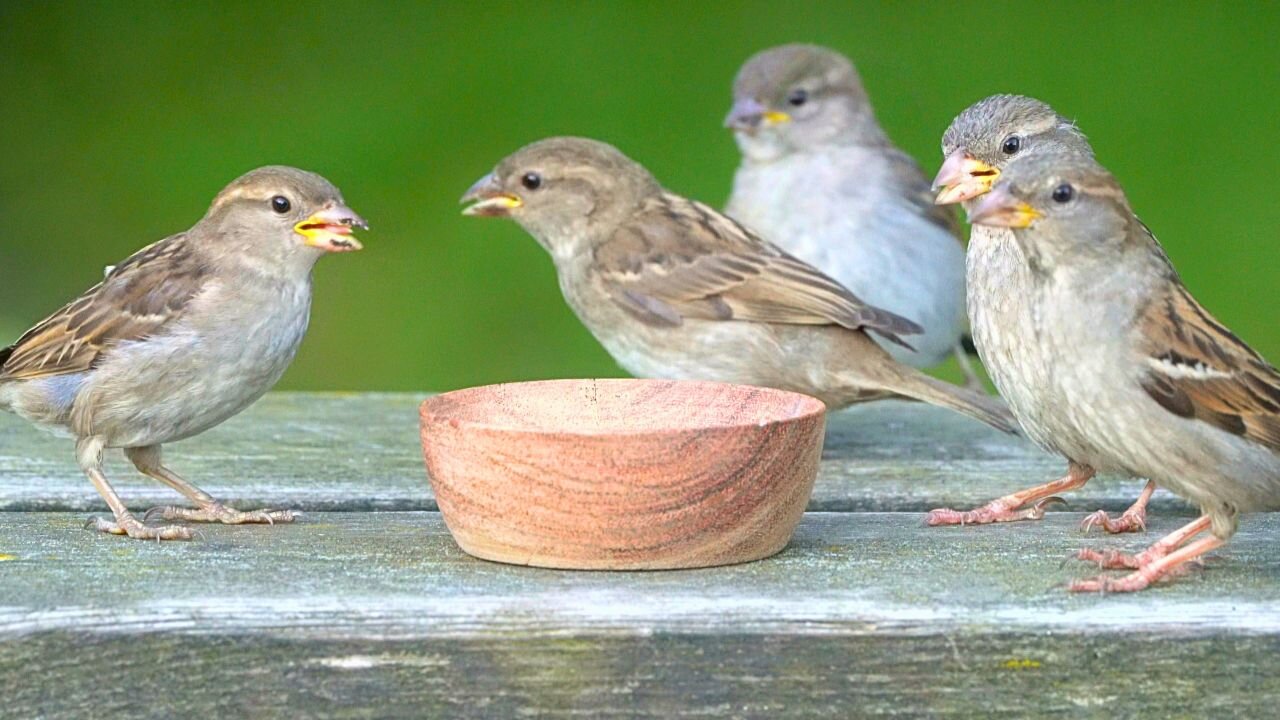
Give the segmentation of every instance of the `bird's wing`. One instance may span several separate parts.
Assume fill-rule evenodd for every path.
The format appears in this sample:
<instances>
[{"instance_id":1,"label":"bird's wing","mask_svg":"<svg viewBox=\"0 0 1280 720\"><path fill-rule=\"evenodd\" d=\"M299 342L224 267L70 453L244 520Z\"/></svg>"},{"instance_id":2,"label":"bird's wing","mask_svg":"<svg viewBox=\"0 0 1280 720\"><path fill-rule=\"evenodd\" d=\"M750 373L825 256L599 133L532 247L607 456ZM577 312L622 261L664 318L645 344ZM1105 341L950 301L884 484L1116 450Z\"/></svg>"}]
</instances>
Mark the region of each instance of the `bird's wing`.
<instances>
[{"instance_id":1,"label":"bird's wing","mask_svg":"<svg viewBox=\"0 0 1280 720\"><path fill-rule=\"evenodd\" d=\"M595 248L595 272L615 301L644 322L677 326L686 318L757 321L784 324L835 325L872 331L909 348L899 335L921 333L921 328L911 321L864 303L834 280L766 242L731 219L702 204L665 193L651 201L606 242Z\"/></svg>"},{"instance_id":2,"label":"bird's wing","mask_svg":"<svg viewBox=\"0 0 1280 720\"><path fill-rule=\"evenodd\" d=\"M889 161L889 173L896 181L903 195L909 203L911 209L930 222L954 236L959 243L964 244L959 221L954 205L939 205L934 201L936 194L931 191L930 183L914 159L896 148L889 147L886 156Z\"/></svg>"},{"instance_id":3,"label":"bird's wing","mask_svg":"<svg viewBox=\"0 0 1280 720\"><path fill-rule=\"evenodd\" d=\"M1280 452L1280 373L1252 349L1208 313L1175 278L1171 278L1168 292L1148 305L1140 318L1138 327L1148 368L1142 382L1145 391L1163 407L1176 415L1205 422L1233 434L1240 435Z\"/></svg>"},{"instance_id":4,"label":"bird's wing","mask_svg":"<svg viewBox=\"0 0 1280 720\"><path fill-rule=\"evenodd\" d=\"M115 267L101 282L23 335L14 345L0 352L0 380L23 380L86 371L97 365L104 354L116 343L144 338L153 335L176 317L203 288L209 270L194 254L184 235L179 234L165 239L138 252Z\"/></svg>"}]
</instances>

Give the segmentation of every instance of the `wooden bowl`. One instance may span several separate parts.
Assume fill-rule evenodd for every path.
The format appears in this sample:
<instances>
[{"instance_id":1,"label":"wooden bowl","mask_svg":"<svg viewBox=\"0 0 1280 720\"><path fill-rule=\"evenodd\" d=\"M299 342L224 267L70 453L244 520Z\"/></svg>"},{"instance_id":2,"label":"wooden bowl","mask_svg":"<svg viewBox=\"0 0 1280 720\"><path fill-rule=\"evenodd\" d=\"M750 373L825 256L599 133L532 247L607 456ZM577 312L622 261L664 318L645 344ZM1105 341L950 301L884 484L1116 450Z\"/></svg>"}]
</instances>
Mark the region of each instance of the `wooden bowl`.
<instances>
[{"instance_id":1,"label":"wooden bowl","mask_svg":"<svg viewBox=\"0 0 1280 720\"><path fill-rule=\"evenodd\" d=\"M668 569L714 566L762 559L785 547L808 502L816 476L824 437L825 407L818 399L791 392L707 382L608 379L547 381L486 386L447 393L426 400L421 407L421 434L430 480L448 528L463 551L481 558L514 564L577 569Z\"/></svg>"}]
</instances>

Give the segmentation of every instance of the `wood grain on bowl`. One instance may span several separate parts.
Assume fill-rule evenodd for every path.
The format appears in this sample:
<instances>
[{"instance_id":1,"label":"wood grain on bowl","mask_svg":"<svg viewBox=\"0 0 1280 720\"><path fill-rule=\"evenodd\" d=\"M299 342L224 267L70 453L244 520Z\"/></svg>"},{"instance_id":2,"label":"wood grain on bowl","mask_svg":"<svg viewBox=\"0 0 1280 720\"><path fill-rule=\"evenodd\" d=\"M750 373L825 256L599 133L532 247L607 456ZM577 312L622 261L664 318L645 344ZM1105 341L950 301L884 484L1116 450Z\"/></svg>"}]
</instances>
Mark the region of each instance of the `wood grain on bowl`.
<instances>
[{"instance_id":1,"label":"wood grain on bowl","mask_svg":"<svg viewBox=\"0 0 1280 720\"><path fill-rule=\"evenodd\" d=\"M825 408L818 400L796 393L717 383L649 380L566 380L499 385L468 389L430 398L421 406L422 440L430 479L449 530L463 550L478 557L516 564L583 569L656 569L702 567L755 560L775 554L787 544L813 489L823 440Z\"/></svg>"}]
</instances>

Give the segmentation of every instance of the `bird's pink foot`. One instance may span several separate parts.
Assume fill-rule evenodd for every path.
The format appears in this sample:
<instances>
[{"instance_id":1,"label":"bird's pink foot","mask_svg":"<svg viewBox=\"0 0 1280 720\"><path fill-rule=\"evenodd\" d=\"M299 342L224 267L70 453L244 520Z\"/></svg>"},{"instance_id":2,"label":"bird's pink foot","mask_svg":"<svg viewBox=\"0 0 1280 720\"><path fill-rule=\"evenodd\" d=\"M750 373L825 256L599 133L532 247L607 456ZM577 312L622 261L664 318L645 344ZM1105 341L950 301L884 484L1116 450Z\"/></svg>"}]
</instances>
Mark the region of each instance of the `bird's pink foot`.
<instances>
[{"instance_id":1,"label":"bird's pink foot","mask_svg":"<svg viewBox=\"0 0 1280 720\"><path fill-rule=\"evenodd\" d=\"M1088 562L1095 563L1102 569L1137 569L1150 565L1167 556L1178 547L1167 542L1158 542L1140 553L1134 554L1128 554L1113 550L1100 551L1087 548L1079 550L1076 558Z\"/></svg>"},{"instance_id":2,"label":"bird's pink foot","mask_svg":"<svg viewBox=\"0 0 1280 720\"><path fill-rule=\"evenodd\" d=\"M1224 541L1212 535L1183 545L1181 544L1208 528L1210 522L1207 514L1167 536L1146 551L1130 558L1116 554L1117 558L1110 558L1105 553L1093 553L1096 557L1106 560L1113 559L1117 562L1133 562L1122 567L1136 567L1135 572L1116 578L1101 576L1074 582L1068 587L1071 592L1133 592L1142 590L1159 580L1183 574L1189 567L1206 553L1221 546ZM1081 551L1080 558L1087 559L1084 555L1095 551Z\"/></svg>"},{"instance_id":3,"label":"bird's pink foot","mask_svg":"<svg viewBox=\"0 0 1280 720\"><path fill-rule=\"evenodd\" d=\"M1128 554L1113 550L1100 551L1088 548L1079 550L1076 557L1080 560L1096 564L1101 569L1138 569L1166 555L1168 551L1162 551L1154 546L1146 551L1136 554Z\"/></svg>"},{"instance_id":4,"label":"bird's pink foot","mask_svg":"<svg viewBox=\"0 0 1280 720\"><path fill-rule=\"evenodd\" d=\"M1126 511L1117 520L1112 520L1105 511L1100 510L1086 517L1081 524L1082 530L1087 533L1095 527L1100 527L1108 533L1115 534L1131 532L1140 532L1146 530L1146 517L1145 508L1134 507Z\"/></svg>"},{"instance_id":5,"label":"bird's pink foot","mask_svg":"<svg viewBox=\"0 0 1280 720\"><path fill-rule=\"evenodd\" d=\"M1097 592L1101 593L1120 592L1135 592L1145 589L1155 582L1168 580L1189 573L1194 564L1188 563L1162 570L1156 570L1154 564L1149 563L1134 572L1118 577L1111 577L1102 575L1084 580L1077 580L1068 587L1071 592Z\"/></svg>"},{"instance_id":6,"label":"bird's pink foot","mask_svg":"<svg viewBox=\"0 0 1280 720\"><path fill-rule=\"evenodd\" d=\"M1047 506L1054 503L1067 504L1057 493L1073 490L1083 486L1094 474L1093 469L1074 463L1069 464L1067 475L1056 480L1019 491L994 500L982 507L968 511L958 511L950 509L937 509L930 512L926 518L926 524L930 526L980 524L1026 520L1039 520L1044 517Z\"/></svg>"},{"instance_id":7,"label":"bird's pink foot","mask_svg":"<svg viewBox=\"0 0 1280 720\"><path fill-rule=\"evenodd\" d=\"M1079 550L1076 556L1079 560L1097 564L1102 569L1138 569L1152 564L1170 555L1189 539L1209 527L1208 519L1200 518L1161 539L1140 553L1134 554L1125 554L1114 550L1100 551L1087 548Z\"/></svg>"},{"instance_id":8,"label":"bird's pink foot","mask_svg":"<svg viewBox=\"0 0 1280 720\"><path fill-rule=\"evenodd\" d=\"M1089 592L1103 593L1120 592L1133 592L1142 590L1149 586L1151 580L1138 571L1120 578L1112 578L1104 576L1100 576L1090 579L1074 581L1069 587L1069 591L1078 593Z\"/></svg>"},{"instance_id":9,"label":"bird's pink foot","mask_svg":"<svg viewBox=\"0 0 1280 720\"><path fill-rule=\"evenodd\" d=\"M1010 504L1003 499L999 499L979 508L967 511L959 511L951 509L935 509L926 516L926 524L930 526L983 524L1029 520L1039 520L1044 517L1047 506L1056 503L1067 504L1061 497L1048 497L1028 507L1022 507Z\"/></svg>"},{"instance_id":10,"label":"bird's pink foot","mask_svg":"<svg viewBox=\"0 0 1280 720\"><path fill-rule=\"evenodd\" d=\"M1156 489L1155 481L1148 481L1138 499L1123 513L1119 519L1112 521L1106 512L1100 510L1085 518L1081 525L1083 531L1087 533L1094 527L1102 527L1106 532L1114 534L1118 533L1146 531L1146 507Z\"/></svg>"},{"instance_id":11,"label":"bird's pink foot","mask_svg":"<svg viewBox=\"0 0 1280 720\"><path fill-rule=\"evenodd\" d=\"M140 522L130 514L126 513L111 521L100 518L92 518L90 523L97 531L117 535L126 535L133 539L156 540L190 540L194 534L191 528L170 525L164 526L147 526Z\"/></svg>"},{"instance_id":12,"label":"bird's pink foot","mask_svg":"<svg viewBox=\"0 0 1280 720\"><path fill-rule=\"evenodd\" d=\"M169 506L154 507L146 512L144 519L148 520L157 517L167 520L178 520L192 522L215 522L225 524L262 524L291 523L302 514L288 510L274 510L266 509L251 511L239 511L216 502L196 508Z\"/></svg>"}]
</instances>

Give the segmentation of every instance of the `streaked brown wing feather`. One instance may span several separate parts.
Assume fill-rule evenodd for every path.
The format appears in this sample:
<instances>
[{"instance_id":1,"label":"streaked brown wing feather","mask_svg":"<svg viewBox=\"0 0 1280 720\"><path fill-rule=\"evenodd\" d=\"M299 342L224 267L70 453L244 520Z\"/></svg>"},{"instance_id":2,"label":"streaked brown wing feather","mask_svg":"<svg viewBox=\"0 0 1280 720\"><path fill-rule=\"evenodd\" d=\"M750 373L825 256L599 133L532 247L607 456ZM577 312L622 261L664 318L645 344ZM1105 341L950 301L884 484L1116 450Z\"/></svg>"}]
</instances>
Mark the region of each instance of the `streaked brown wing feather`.
<instances>
[{"instance_id":1,"label":"streaked brown wing feather","mask_svg":"<svg viewBox=\"0 0 1280 720\"><path fill-rule=\"evenodd\" d=\"M734 221L704 205L665 193L653 201L595 251L597 274L620 305L647 323L672 325L687 317L710 320L741 320L787 324L826 325L836 324L852 329L867 329L909 348L899 335L921 333L921 328L909 320L864 303L837 282L759 238Z\"/></svg>"},{"instance_id":2,"label":"streaked brown wing feather","mask_svg":"<svg viewBox=\"0 0 1280 720\"><path fill-rule=\"evenodd\" d=\"M1246 437L1280 452L1280 373L1205 310L1175 278L1166 295L1149 304L1140 320L1140 329L1147 344L1145 348L1151 366L1143 381L1144 389L1167 410L1177 415L1206 422L1225 431Z\"/></svg>"},{"instance_id":3,"label":"streaked brown wing feather","mask_svg":"<svg viewBox=\"0 0 1280 720\"><path fill-rule=\"evenodd\" d=\"M191 250L183 235L175 235L145 248L119 264L102 282L27 332L11 347L0 353L0 379L32 379L85 371L95 366L114 343L150 336L170 322L202 288L208 269Z\"/></svg>"}]
</instances>

